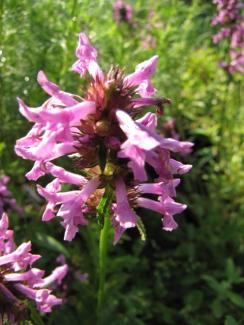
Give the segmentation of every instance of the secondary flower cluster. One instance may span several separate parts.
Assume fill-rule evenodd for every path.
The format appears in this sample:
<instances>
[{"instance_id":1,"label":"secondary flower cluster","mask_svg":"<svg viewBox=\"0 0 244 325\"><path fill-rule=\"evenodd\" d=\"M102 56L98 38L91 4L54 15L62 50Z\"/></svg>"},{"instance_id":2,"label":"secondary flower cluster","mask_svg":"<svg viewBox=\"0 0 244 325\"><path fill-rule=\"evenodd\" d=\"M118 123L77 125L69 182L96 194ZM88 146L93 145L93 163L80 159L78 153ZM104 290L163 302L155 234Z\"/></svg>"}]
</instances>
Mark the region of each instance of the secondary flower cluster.
<instances>
[{"instance_id":1,"label":"secondary flower cluster","mask_svg":"<svg viewBox=\"0 0 244 325\"><path fill-rule=\"evenodd\" d=\"M213 38L214 43L218 43L225 38L229 40L229 55L230 57L229 62L221 62L221 67L227 70L228 72L233 73L237 71L244 73L244 30L243 17L241 13L242 4L240 0L214 0L214 3L217 4L217 9L218 13L212 21L213 25L221 24L223 27L219 31Z\"/></svg>"},{"instance_id":2,"label":"secondary flower cluster","mask_svg":"<svg viewBox=\"0 0 244 325\"><path fill-rule=\"evenodd\" d=\"M0 314L8 313L10 319L16 315L18 310L23 307L21 301L28 299L35 301L38 309L42 312L46 313L51 312L52 307L62 303L62 300L51 294L51 290L46 288L56 283L60 284L63 278L66 274L68 270L68 266L64 265L55 269L50 275L44 278L44 271L37 268L32 268L32 264L42 256L38 255L33 255L31 252L31 242L26 242L17 247L16 246L13 239L14 231L8 229L9 223L8 217L6 213L3 213L0 222L0 295L2 303L1 302Z\"/></svg>"},{"instance_id":3,"label":"secondary flower cluster","mask_svg":"<svg viewBox=\"0 0 244 325\"><path fill-rule=\"evenodd\" d=\"M18 99L20 113L34 124L32 128L26 136L18 140L15 147L16 153L24 158L35 161L33 168L26 175L29 180L35 180L46 174L51 174L55 179L45 187L37 185L38 191L48 202L42 218L46 222L56 216L61 218L65 232L64 239L70 241L74 238L79 226L87 224L87 217L95 212L97 205L103 196L106 188L110 188L115 195L111 201L111 217L115 230L115 243L124 231L137 225L138 219L135 209L139 207L152 210L162 215L163 229L170 231L178 227L172 215L182 212L187 206L176 202L172 199L176 194L175 189L181 180L173 178L174 174L183 174L191 170L191 165L185 165L171 157L171 152L188 153L192 147L192 142L182 142L172 138L166 138L156 133L157 121L157 114L162 113L163 105L169 103L169 99L152 97L155 91L150 79L155 72L158 56L153 57L137 65L135 71L127 76L117 67L112 67L106 75L96 61L97 52L85 34L81 32L76 52L77 60L73 65L72 70L82 76L88 72L91 76L86 92L83 97L62 91L57 85L47 79L42 70L38 74L38 82L50 98L39 107L35 108L28 107L22 100ZM56 158L69 155L74 161L74 170L68 171L52 162ZM77 190L62 191L62 184L72 184ZM149 106L153 106L157 108L155 113L148 112L142 116L142 111ZM76 168L81 173L73 173Z\"/></svg>"},{"instance_id":4,"label":"secondary flower cluster","mask_svg":"<svg viewBox=\"0 0 244 325\"><path fill-rule=\"evenodd\" d=\"M128 4L121 0L117 0L113 5L113 10L114 18L118 23L123 22L131 22L133 13L133 9L131 5Z\"/></svg>"},{"instance_id":5,"label":"secondary flower cluster","mask_svg":"<svg viewBox=\"0 0 244 325\"><path fill-rule=\"evenodd\" d=\"M4 211L5 212L6 212L10 210L15 211L20 214L23 214L23 209L19 207L18 206L15 199L13 197L11 192L7 189L7 185L10 179L8 176L4 175L0 175L0 217Z\"/></svg>"}]
</instances>

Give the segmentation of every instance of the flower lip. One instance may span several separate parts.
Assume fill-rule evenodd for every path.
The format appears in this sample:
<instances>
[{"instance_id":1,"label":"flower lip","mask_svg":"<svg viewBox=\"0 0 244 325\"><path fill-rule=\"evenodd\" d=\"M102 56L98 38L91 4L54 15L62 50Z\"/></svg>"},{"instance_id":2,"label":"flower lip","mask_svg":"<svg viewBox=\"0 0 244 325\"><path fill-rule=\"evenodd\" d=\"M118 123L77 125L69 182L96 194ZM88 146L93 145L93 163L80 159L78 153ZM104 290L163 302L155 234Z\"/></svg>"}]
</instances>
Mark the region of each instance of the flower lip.
<instances>
[{"instance_id":1,"label":"flower lip","mask_svg":"<svg viewBox=\"0 0 244 325\"><path fill-rule=\"evenodd\" d=\"M45 92L51 96L55 97L65 104L65 105L70 106L76 105L78 102L73 98L71 94L64 92L61 91L59 87L55 84L49 81L43 71L39 71L37 76L37 80L38 82Z\"/></svg>"},{"instance_id":2,"label":"flower lip","mask_svg":"<svg viewBox=\"0 0 244 325\"><path fill-rule=\"evenodd\" d=\"M130 87L138 86L145 81L149 80L150 77L155 73L157 61L158 61L158 55L156 55L151 58L137 65L134 73L131 74L126 77L125 77L124 81L125 85L129 86Z\"/></svg>"}]
</instances>

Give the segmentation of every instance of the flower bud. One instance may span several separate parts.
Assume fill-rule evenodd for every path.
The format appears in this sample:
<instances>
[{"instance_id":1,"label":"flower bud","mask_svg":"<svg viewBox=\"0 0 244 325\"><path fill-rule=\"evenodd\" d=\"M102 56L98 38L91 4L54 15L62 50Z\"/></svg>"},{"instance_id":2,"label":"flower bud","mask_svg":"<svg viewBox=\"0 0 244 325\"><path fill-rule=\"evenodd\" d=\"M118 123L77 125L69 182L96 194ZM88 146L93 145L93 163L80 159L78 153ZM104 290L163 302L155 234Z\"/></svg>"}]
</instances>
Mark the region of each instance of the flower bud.
<instances>
[{"instance_id":1,"label":"flower bud","mask_svg":"<svg viewBox=\"0 0 244 325\"><path fill-rule=\"evenodd\" d=\"M111 127L111 123L110 125L109 121L105 120L101 120L97 122L95 126L95 132L100 136L104 136L109 135Z\"/></svg>"}]
</instances>

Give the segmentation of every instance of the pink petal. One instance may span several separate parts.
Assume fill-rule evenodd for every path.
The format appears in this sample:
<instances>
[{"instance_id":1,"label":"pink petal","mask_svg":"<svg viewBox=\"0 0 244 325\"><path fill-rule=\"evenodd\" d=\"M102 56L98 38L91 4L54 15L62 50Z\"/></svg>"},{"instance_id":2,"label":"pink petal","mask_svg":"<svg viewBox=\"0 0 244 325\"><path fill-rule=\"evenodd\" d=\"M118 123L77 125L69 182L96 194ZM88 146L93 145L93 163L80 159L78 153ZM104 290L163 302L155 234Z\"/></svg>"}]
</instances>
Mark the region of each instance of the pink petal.
<instances>
[{"instance_id":1,"label":"pink petal","mask_svg":"<svg viewBox=\"0 0 244 325\"><path fill-rule=\"evenodd\" d=\"M119 224L120 226L124 228L128 228L135 227L135 226L137 222L137 217L133 210L130 208L129 203L127 197L127 193L124 181L123 182L122 178L117 178L117 179L115 183L116 187L116 198L115 215L115 219Z\"/></svg>"},{"instance_id":2,"label":"pink petal","mask_svg":"<svg viewBox=\"0 0 244 325\"><path fill-rule=\"evenodd\" d=\"M156 55L154 56L148 60L145 61L136 66L135 72L127 76L124 80L125 84L131 87L140 85L142 82L148 79L155 73L156 65L158 60L158 56Z\"/></svg>"},{"instance_id":3,"label":"pink petal","mask_svg":"<svg viewBox=\"0 0 244 325\"><path fill-rule=\"evenodd\" d=\"M78 103L77 100L74 99L71 94L61 91L59 87L55 84L49 81L43 71L39 71L38 73L37 80L40 85L44 90L45 92L51 96L55 97L60 100L64 104L68 106L76 105Z\"/></svg>"}]
</instances>

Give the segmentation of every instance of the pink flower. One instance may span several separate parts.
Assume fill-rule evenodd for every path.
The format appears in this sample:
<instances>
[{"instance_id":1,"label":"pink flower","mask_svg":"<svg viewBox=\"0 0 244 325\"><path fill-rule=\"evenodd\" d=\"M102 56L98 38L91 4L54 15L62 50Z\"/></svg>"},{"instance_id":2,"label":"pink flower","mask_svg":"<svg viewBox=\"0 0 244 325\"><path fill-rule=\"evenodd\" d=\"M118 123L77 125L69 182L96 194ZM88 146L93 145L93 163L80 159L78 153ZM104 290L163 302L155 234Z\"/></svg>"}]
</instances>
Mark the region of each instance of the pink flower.
<instances>
[{"instance_id":1,"label":"pink flower","mask_svg":"<svg viewBox=\"0 0 244 325\"><path fill-rule=\"evenodd\" d=\"M50 162L47 162L45 165L45 169L47 173L49 173L53 176L57 178L60 182L64 183L68 183L73 184L79 186L84 185L87 183L87 179L84 177L80 175L73 173L67 171L63 168L55 165Z\"/></svg>"},{"instance_id":2,"label":"pink flower","mask_svg":"<svg viewBox=\"0 0 244 325\"><path fill-rule=\"evenodd\" d=\"M66 264L60 268L55 269L49 277L43 278L45 271L36 268L32 268L32 264L38 259L40 258L40 255L33 255L31 252L31 242L23 243L15 249L14 241L10 249L9 240L13 242L13 231L9 230L8 227L9 223L7 214L4 213L0 220L0 292L2 299L7 299L4 301L11 310L13 301L16 307L21 300L27 298L35 301L38 309L42 312L50 312L53 306L62 303L62 300L51 294L51 290L45 289L33 289L36 288L40 288L44 286L49 286L56 282L60 283L66 274L68 268ZM11 237L9 235L11 231Z\"/></svg>"},{"instance_id":3,"label":"pink flower","mask_svg":"<svg viewBox=\"0 0 244 325\"><path fill-rule=\"evenodd\" d=\"M150 59L143 62L136 66L135 72L127 76L124 81L127 86L133 87L138 86L138 92L142 97L145 96L151 96L153 95L155 90L154 89L150 81L151 76L155 73L157 61L158 61L158 56L156 55Z\"/></svg>"},{"instance_id":4,"label":"pink flower","mask_svg":"<svg viewBox=\"0 0 244 325\"><path fill-rule=\"evenodd\" d=\"M121 0L117 0L113 5L113 8L114 18L118 23L123 22L130 22L132 19L133 11L132 6L128 4Z\"/></svg>"},{"instance_id":5,"label":"pink flower","mask_svg":"<svg viewBox=\"0 0 244 325\"><path fill-rule=\"evenodd\" d=\"M35 109L26 106L22 100L18 99L20 111L28 120L36 123L31 131L29 132L27 136L21 139L17 140L15 148L16 153L26 159L41 161L49 161L70 153L75 152L73 138L71 132L74 125L79 121L87 118L87 116L95 111L95 107L94 103L85 101L71 106L66 109L56 107L52 100L47 102L41 107ZM40 170L39 168L35 171L40 174Z\"/></svg>"},{"instance_id":6,"label":"pink flower","mask_svg":"<svg viewBox=\"0 0 244 325\"><path fill-rule=\"evenodd\" d=\"M38 193L48 200L48 204L45 211L43 215L43 220L47 221L54 217L55 211L55 206L60 205L57 215L63 219L62 224L64 226L65 230L64 240L71 241L74 237L78 230L78 225L84 225L88 223L84 216L84 205L92 193L95 191L99 184L99 178L95 178L90 181L86 183L86 184L81 191L57 192L61 189L59 180L57 178L52 182L45 188L38 186Z\"/></svg>"},{"instance_id":7,"label":"pink flower","mask_svg":"<svg viewBox=\"0 0 244 325\"><path fill-rule=\"evenodd\" d=\"M129 203L127 198L127 194L125 184L121 178L118 178L115 183L116 187L116 196L115 215L115 219L119 224L122 228L128 228L135 227L135 226L137 222L137 217L134 211L133 211L129 205Z\"/></svg>"},{"instance_id":8,"label":"pink flower","mask_svg":"<svg viewBox=\"0 0 244 325\"><path fill-rule=\"evenodd\" d=\"M237 71L244 73L244 32L243 17L241 14L241 10L243 5L240 0L214 0L217 6L217 14L212 21L212 25L216 25L220 24L223 26L213 37L213 43L219 43L222 39L227 38L229 43L229 58L228 62L220 62L220 67L221 67L231 74ZM235 58L232 57L234 53ZM236 56L238 59L236 60Z\"/></svg>"},{"instance_id":9,"label":"pink flower","mask_svg":"<svg viewBox=\"0 0 244 325\"><path fill-rule=\"evenodd\" d=\"M75 96L66 92L61 91L59 87L55 84L49 81L43 71L39 71L37 78L38 83L40 84L43 89L47 94L60 101L65 105L69 106L73 106L79 103L78 102L74 97Z\"/></svg>"},{"instance_id":10,"label":"pink flower","mask_svg":"<svg viewBox=\"0 0 244 325\"><path fill-rule=\"evenodd\" d=\"M8 217L6 213L3 213L1 218L0 221L0 256L5 254L9 254L11 252L15 249L15 244L13 238L13 232L12 230L8 230L9 224L9 222Z\"/></svg>"},{"instance_id":11,"label":"pink flower","mask_svg":"<svg viewBox=\"0 0 244 325\"><path fill-rule=\"evenodd\" d=\"M108 204L111 214L111 220L115 230L115 244L126 229L137 226L139 218L134 211L136 207L143 206L163 214L163 228L170 231L176 227L173 215L184 210L185 206L175 202L172 198L176 196L175 189L180 179L174 179L174 174L184 174L190 170L191 165L185 165L173 158L174 153L188 154L193 146L192 142L184 142L174 138L168 138L157 133L157 114L162 114L164 104L169 104L170 100L166 98L152 97L155 90L152 84L151 79L155 71L158 59L157 55L137 65L135 71L125 77L123 71L117 67L112 67L107 74L102 71L97 62L97 52L84 33L80 33L76 54L77 60L71 69L83 76L87 73L90 79L83 97L62 91L57 85L47 79L42 70L38 75L38 81L41 86L51 97L38 108L30 108L19 98L19 107L21 114L34 124L26 136L18 140L15 148L18 155L34 161L34 166L26 175L28 179L36 181L47 173L55 178L46 186L37 185L38 193L47 200L47 204L42 217L42 221L48 221L57 216L61 219L61 223L65 230L64 239L70 241L74 238L80 226L88 223L87 216L95 216L97 207L105 192L105 187L115 192ZM73 168L67 170L57 164L55 160L63 155L74 161ZM143 108L156 107L155 113L149 111L143 115ZM63 184L70 184L70 190L62 191ZM148 193L155 195L155 200L144 197Z\"/></svg>"},{"instance_id":12,"label":"pink flower","mask_svg":"<svg viewBox=\"0 0 244 325\"><path fill-rule=\"evenodd\" d=\"M167 231L171 231L177 228L178 226L173 217L174 214L180 213L185 210L187 206L183 204L178 203L168 196L168 197L165 198L161 197L159 201L157 201L145 198L138 198L137 201L138 206L143 208L150 209L154 211L164 215L162 219L163 227L163 229Z\"/></svg>"},{"instance_id":13,"label":"pink flower","mask_svg":"<svg viewBox=\"0 0 244 325\"><path fill-rule=\"evenodd\" d=\"M180 162L173 159L170 159L169 162L171 169L173 174L183 174L187 173L191 170L192 166L193 165L185 165Z\"/></svg>"},{"instance_id":14,"label":"pink flower","mask_svg":"<svg viewBox=\"0 0 244 325\"><path fill-rule=\"evenodd\" d=\"M48 287L53 284L56 283L60 285L63 279L66 275L68 271L68 266L69 265L65 264L64 265L57 267L53 270L51 274L43 279L42 280L40 283L36 283L35 286L35 287L39 288L43 288Z\"/></svg>"},{"instance_id":15,"label":"pink flower","mask_svg":"<svg viewBox=\"0 0 244 325\"><path fill-rule=\"evenodd\" d=\"M115 218L116 215L113 215L112 218L111 218L114 229L114 239L113 243L114 245L117 244L122 235L126 230L127 229L121 226L120 225L120 224ZM116 211L116 206L113 205L114 211L112 212Z\"/></svg>"},{"instance_id":16,"label":"pink flower","mask_svg":"<svg viewBox=\"0 0 244 325\"><path fill-rule=\"evenodd\" d=\"M36 290L26 286L20 283L14 284L14 288L20 293L31 300L35 300L37 307L40 311L44 313L48 313L52 311L53 306L62 304L62 300L51 294L51 290L45 289L40 289Z\"/></svg>"},{"instance_id":17,"label":"pink flower","mask_svg":"<svg viewBox=\"0 0 244 325\"><path fill-rule=\"evenodd\" d=\"M27 282L30 287L33 287L33 285L39 282L42 282L43 280L42 278L45 272L42 270L34 268L29 269L31 270L21 273L10 273L5 275L4 278L6 281L11 282Z\"/></svg>"},{"instance_id":18,"label":"pink flower","mask_svg":"<svg viewBox=\"0 0 244 325\"><path fill-rule=\"evenodd\" d=\"M95 48L91 46L91 45L88 38L84 33L80 33L79 36L79 41L78 46L76 50L76 55L78 59L73 65L72 68L73 71L78 73L82 76L84 76L87 71L88 71L96 81L97 77L99 80L103 80L104 76L102 71L98 65L96 61L97 56L97 52Z\"/></svg>"},{"instance_id":19,"label":"pink flower","mask_svg":"<svg viewBox=\"0 0 244 325\"><path fill-rule=\"evenodd\" d=\"M155 194L165 198L169 197L173 197L176 196L176 190L175 192L176 185L177 187L180 182L180 179L174 179L168 181L156 183L146 183L138 185L137 189L140 193L144 194L145 193Z\"/></svg>"},{"instance_id":20,"label":"pink flower","mask_svg":"<svg viewBox=\"0 0 244 325\"><path fill-rule=\"evenodd\" d=\"M118 152L118 157L123 158L129 158L130 160L128 165L132 170L134 174L135 179L142 181L146 181L147 177L144 167L145 165L146 151L153 149L160 145L160 142L150 135L146 130L142 130L138 123L137 125L126 113L117 109L116 116L119 122L120 127L126 135L128 139L121 145L121 149L119 153Z\"/></svg>"}]
</instances>

